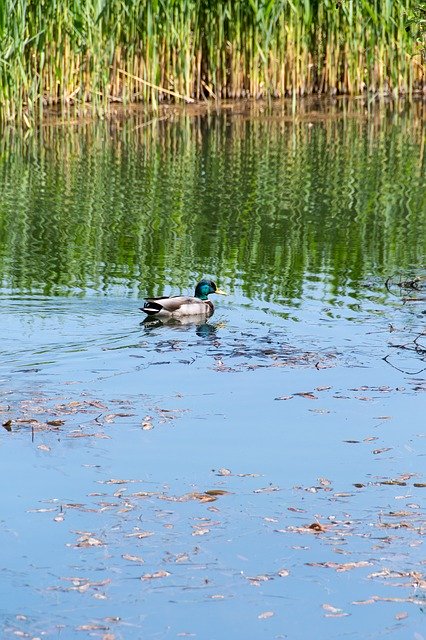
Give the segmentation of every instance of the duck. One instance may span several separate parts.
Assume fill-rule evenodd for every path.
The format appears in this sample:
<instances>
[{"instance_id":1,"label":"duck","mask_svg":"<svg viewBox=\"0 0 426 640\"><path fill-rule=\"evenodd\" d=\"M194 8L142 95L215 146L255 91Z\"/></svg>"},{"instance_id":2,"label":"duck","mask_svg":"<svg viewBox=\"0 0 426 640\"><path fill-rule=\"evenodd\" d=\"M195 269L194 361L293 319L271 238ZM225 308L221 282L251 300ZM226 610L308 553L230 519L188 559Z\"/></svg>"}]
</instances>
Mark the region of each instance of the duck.
<instances>
[{"instance_id":1,"label":"duck","mask_svg":"<svg viewBox=\"0 0 426 640\"><path fill-rule=\"evenodd\" d=\"M202 279L195 287L194 296L176 296L166 297L146 298L145 304L139 309L148 315L148 317L171 318L178 318L188 316L197 316L210 317L214 312L214 304L208 299L208 295L214 293L222 295L228 295L218 288L215 282L209 279Z\"/></svg>"}]
</instances>

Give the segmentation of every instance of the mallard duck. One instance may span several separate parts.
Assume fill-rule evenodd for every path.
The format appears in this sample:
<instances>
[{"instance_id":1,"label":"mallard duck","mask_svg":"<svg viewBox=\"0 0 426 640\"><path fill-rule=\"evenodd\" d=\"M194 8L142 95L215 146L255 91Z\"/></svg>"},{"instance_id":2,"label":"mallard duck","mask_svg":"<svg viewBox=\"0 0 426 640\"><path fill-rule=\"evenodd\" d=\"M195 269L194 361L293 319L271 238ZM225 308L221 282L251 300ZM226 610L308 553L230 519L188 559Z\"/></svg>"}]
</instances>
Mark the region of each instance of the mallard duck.
<instances>
[{"instance_id":1,"label":"mallard duck","mask_svg":"<svg viewBox=\"0 0 426 640\"><path fill-rule=\"evenodd\" d=\"M214 304L208 299L208 295L213 293L226 295L226 293L217 288L216 284L212 280L206 279L202 279L196 286L194 296L177 296L167 297L147 298L145 303L141 310L150 316L165 317L198 316L210 317L214 311Z\"/></svg>"}]
</instances>

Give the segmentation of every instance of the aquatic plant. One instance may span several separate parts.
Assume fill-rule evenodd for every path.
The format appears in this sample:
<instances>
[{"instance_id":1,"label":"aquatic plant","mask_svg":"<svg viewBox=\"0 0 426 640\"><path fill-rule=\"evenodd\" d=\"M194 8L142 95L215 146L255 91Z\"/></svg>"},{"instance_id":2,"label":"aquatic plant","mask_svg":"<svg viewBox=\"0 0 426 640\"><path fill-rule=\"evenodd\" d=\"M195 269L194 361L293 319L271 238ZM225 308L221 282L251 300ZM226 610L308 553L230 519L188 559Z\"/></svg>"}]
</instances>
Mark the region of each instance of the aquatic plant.
<instances>
[{"instance_id":1,"label":"aquatic plant","mask_svg":"<svg viewBox=\"0 0 426 640\"><path fill-rule=\"evenodd\" d=\"M148 101L153 105L182 96L187 99L281 96L298 96L314 93L324 94L369 92L383 94L411 93L425 85L425 71L422 56L425 39L421 6L414 0L226 0L222 2L202 0L74 0L0 0L0 117L4 122L20 118L29 123L50 104L73 105L74 111L81 113L86 102L94 112L105 112L112 102Z\"/></svg>"}]
</instances>

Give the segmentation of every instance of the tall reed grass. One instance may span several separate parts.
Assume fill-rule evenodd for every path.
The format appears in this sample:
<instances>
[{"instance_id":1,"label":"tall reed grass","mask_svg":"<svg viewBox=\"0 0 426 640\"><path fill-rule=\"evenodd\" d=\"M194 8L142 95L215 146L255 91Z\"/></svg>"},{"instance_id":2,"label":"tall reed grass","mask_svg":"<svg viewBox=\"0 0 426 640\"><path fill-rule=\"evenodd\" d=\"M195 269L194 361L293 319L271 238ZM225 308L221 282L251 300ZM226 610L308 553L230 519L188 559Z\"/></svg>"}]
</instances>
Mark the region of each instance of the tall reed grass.
<instances>
[{"instance_id":1,"label":"tall reed grass","mask_svg":"<svg viewBox=\"0 0 426 640\"><path fill-rule=\"evenodd\" d=\"M410 94L425 87L424 33L421 29L423 16L419 0L180 0L0 0L0 116L1 120L32 119L41 114L47 105L57 104L79 110L88 102L94 111L104 112L113 101L126 103L140 101L157 106L161 102L178 99L177 94L188 99L301 96L313 93L326 94L347 93Z\"/></svg>"}]
</instances>

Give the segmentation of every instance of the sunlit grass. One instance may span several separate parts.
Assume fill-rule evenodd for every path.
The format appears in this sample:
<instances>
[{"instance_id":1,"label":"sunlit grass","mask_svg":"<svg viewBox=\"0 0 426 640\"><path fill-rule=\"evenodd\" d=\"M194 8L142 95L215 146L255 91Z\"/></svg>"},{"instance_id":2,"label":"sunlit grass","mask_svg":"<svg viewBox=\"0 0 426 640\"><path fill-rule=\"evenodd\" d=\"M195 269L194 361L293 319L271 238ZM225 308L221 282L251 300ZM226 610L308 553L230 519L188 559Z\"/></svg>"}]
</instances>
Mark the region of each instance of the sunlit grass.
<instances>
[{"instance_id":1,"label":"sunlit grass","mask_svg":"<svg viewBox=\"0 0 426 640\"><path fill-rule=\"evenodd\" d=\"M179 99L175 94L194 99L235 97L298 96L314 93L325 94L369 92L373 95L410 94L424 85L424 32L416 26L423 17L417 0L226 0L220 3L209 0L59 0L0 0L0 117L4 122L17 119L30 120L41 114L47 105L56 104L79 111L88 103L93 111L105 112L112 101L121 102L143 101L156 107L159 102Z\"/></svg>"}]
</instances>

